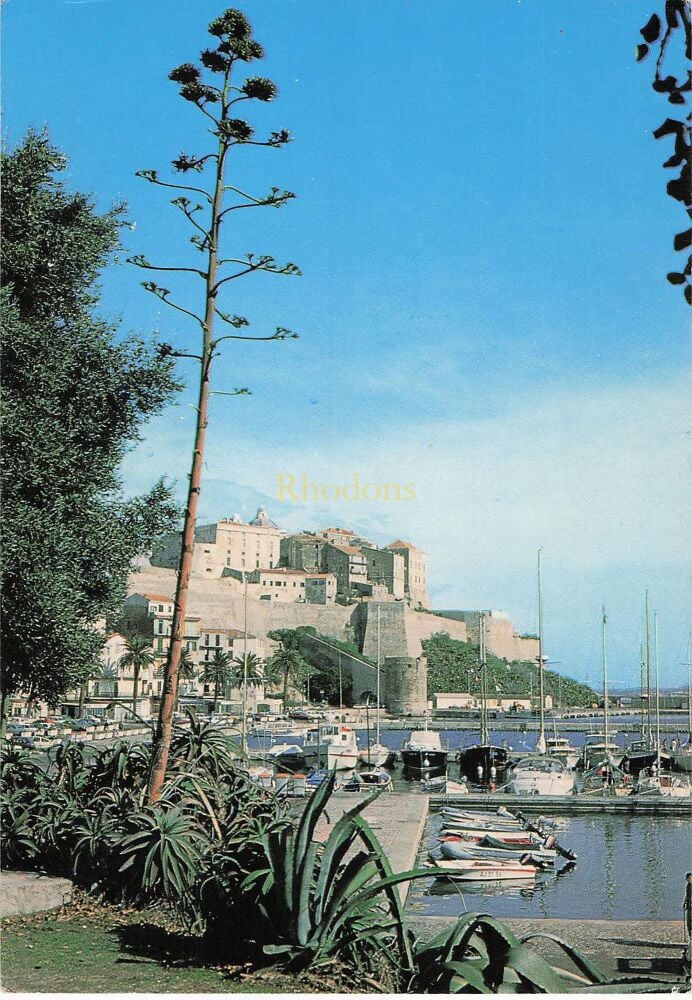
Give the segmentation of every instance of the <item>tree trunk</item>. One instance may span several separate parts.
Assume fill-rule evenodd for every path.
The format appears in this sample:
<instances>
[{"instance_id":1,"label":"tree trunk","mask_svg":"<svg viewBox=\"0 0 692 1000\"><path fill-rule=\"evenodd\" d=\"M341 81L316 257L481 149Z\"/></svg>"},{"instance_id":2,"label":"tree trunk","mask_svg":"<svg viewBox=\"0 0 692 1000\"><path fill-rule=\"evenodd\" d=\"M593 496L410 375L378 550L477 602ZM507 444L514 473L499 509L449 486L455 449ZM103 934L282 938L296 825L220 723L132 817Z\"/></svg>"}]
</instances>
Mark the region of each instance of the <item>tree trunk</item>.
<instances>
[{"instance_id":1,"label":"tree trunk","mask_svg":"<svg viewBox=\"0 0 692 1000\"><path fill-rule=\"evenodd\" d=\"M79 686L78 711L78 717L82 718L84 714L88 683L88 678Z\"/></svg>"},{"instance_id":2,"label":"tree trunk","mask_svg":"<svg viewBox=\"0 0 692 1000\"><path fill-rule=\"evenodd\" d=\"M10 695L7 687L3 684L0 689L0 741L4 740L7 727L7 711Z\"/></svg>"},{"instance_id":3,"label":"tree trunk","mask_svg":"<svg viewBox=\"0 0 692 1000\"><path fill-rule=\"evenodd\" d=\"M138 700L138 691L140 668L138 664L133 666L133 692L132 699L133 709L133 714L137 716Z\"/></svg>"},{"instance_id":4,"label":"tree trunk","mask_svg":"<svg viewBox=\"0 0 692 1000\"><path fill-rule=\"evenodd\" d=\"M284 671L283 698L284 714L287 714L288 710L288 697L289 675L289 670L287 667Z\"/></svg>"},{"instance_id":5,"label":"tree trunk","mask_svg":"<svg viewBox=\"0 0 692 1000\"><path fill-rule=\"evenodd\" d=\"M208 419L211 368L214 346L212 338L217 294L218 246L223 198L225 160L228 147L219 141L215 186L212 207L206 283L206 300L195 438L183 530L170 643L164 673L164 680L147 793L147 803L152 804L160 798L170 751L173 713L177 699L179 666L183 642L197 515L201 486Z\"/></svg>"}]
</instances>

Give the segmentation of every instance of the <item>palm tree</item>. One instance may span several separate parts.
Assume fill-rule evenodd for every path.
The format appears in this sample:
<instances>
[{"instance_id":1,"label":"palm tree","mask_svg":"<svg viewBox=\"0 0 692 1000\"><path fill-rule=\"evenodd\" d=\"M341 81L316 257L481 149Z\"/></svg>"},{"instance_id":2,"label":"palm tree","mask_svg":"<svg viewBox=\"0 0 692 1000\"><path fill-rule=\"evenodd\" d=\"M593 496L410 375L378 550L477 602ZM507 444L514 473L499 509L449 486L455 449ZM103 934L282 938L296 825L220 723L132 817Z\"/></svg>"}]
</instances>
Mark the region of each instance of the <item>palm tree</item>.
<instances>
[{"instance_id":1,"label":"palm tree","mask_svg":"<svg viewBox=\"0 0 692 1000\"><path fill-rule=\"evenodd\" d=\"M137 715L139 677L141 670L152 666L155 661L154 651L147 637L139 634L135 634L126 639L125 646L126 651L120 659L118 664L122 668L132 667L133 675L132 712Z\"/></svg>"},{"instance_id":2,"label":"palm tree","mask_svg":"<svg viewBox=\"0 0 692 1000\"><path fill-rule=\"evenodd\" d=\"M297 650L281 646L269 661L269 680L281 678L283 689L282 695L284 714L288 708L288 691L290 679L297 681L308 673L309 665Z\"/></svg>"},{"instance_id":3,"label":"palm tree","mask_svg":"<svg viewBox=\"0 0 692 1000\"><path fill-rule=\"evenodd\" d=\"M240 688L243 685L246 673L245 663L247 658L247 677L249 685L260 684L264 679L264 663L261 657L253 652L249 652L241 656L237 656L232 660L236 666L235 681Z\"/></svg>"},{"instance_id":4,"label":"palm tree","mask_svg":"<svg viewBox=\"0 0 692 1000\"><path fill-rule=\"evenodd\" d=\"M185 647L181 652L179 666L178 677L179 681L189 681L194 680L196 676L196 664L189 649ZM157 677L163 677L165 673L163 662L159 667L156 673ZM180 692L180 683L179 685L179 694Z\"/></svg>"},{"instance_id":5,"label":"palm tree","mask_svg":"<svg viewBox=\"0 0 692 1000\"><path fill-rule=\"evenodd\" d=\"M215 651L213 659L209 662L204 664L204 669L199 678L205 683L214 683L214 703L218 702L220 690L224 690L233 675L232 665L233 661L231 652L224 652L219 649Z\"/></svg>"}]
</instances>

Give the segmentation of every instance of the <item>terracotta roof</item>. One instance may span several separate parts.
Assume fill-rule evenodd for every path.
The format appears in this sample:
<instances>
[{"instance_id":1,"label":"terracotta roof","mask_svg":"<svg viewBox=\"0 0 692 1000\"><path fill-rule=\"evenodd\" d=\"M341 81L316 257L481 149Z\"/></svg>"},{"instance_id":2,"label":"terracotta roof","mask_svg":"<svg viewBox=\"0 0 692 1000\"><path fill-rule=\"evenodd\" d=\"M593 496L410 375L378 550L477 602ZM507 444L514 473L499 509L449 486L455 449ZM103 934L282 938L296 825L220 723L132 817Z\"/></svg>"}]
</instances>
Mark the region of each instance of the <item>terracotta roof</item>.
<instances>
[{"instance_id":1,"label":"terracotta roof","mask_svg":"<svg viewBox=\"0 0 692 1000\"><path fill-rule=\"evenodd\" d=\"M255 572L266 574L268 573L284 575L306 575L306 570L294 569L283 567L276 567L274 568L256 569Z\"/></svg>"},{"instance_id":2,"label":"terracotta roof","mask_svg":"<svg viewBox=\"0 0 692 1000\"><path fill-rule=\"evenodd\" d=\"M329 543L336 549L350 555L363 555L360 549L354 546L337 543Z\"/></svg>"},{"instance_id":3,"label":"terracotta roof","mask_svg":"<svg viewBox=\"0 0 692 1000\"><path fill-rule=\"evenodd\" d=\"M344 529L339 527L330 527L321 529L322 533L329 532L333 532L346 535L354 536L355 534L352 530L348 529Z\"/></svg>"},{"instance_id":4,"label":"terracotta roof","mask_svg":"<svg viewBox=\"0 0 692 1000\"><path fill-rule=\"evenodd\" d=\"M174 603L174 597L157 594L145 593L147 594L140 595L151 601L161 601L169 603Z\"/></svg>"},{"instance_id":5,"label":"terracotta roof","mask_svg":"<svg viewBox=\"0 0 692 1000\"><path fill-rule=\"evenodd\" d=\"M387 545L387 549L405 548L406 549L415 549L416 547L412 543L405 541L401 540L397 540Z\"/></svg>"}]
</instances>

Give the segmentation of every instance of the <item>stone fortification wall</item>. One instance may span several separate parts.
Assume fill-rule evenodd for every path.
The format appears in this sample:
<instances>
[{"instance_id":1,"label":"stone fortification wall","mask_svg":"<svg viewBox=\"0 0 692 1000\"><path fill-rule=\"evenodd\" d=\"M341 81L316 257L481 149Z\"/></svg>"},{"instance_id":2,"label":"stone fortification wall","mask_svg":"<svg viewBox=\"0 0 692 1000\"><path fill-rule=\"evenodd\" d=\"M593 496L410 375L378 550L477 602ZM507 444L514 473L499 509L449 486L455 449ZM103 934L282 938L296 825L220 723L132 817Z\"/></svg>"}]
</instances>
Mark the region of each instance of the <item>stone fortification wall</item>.
<instances>
[{"instance_id":1,"label":"stone fortification wall","mask_svg":"<svg viewBox=\"0 0 692 1000\"><path fill-rule=\"evenodd\" d=\"M524 660L535 661L538 655L538 641L535 637L518 635L509 617L504 612L488 611L485 614L486 638L487 648L496 656L507 661ZM463 622L467 627L468 641L478 644L480 629L480 611L444 611L439 613L438 622L444 623L439 630L448 631L448 625L454 622Z\"/></svg>"},{"instance_id":2,"label":"stone fortification wall","mask_svg":"<svg viewBox=\"0 0 692 1000\"><path fill-rule=\"evenodd\" d=\"M306 634L301 637L300 644L300 651L310 662L316 664L327 664L337 668L341 667L343 679L350 678L352 682L353 701L357 704L363 702L365 693L375 693L377 685L377 675L376 668L343 650L338 650L316 637ZM383 681L384 671L382 671L381 685Z\"/></svg>"},{"instance_id":3,"label":"stone fortification wall","mask_svg":"<svg viewBox=\"0 0 692 1000\"><path fill-rule=\"evenodd\" d=\"M302 625L309 625L338 639L354 641L355 633L351 621L358 606L320 605L265 601L249 597L247 623L248 633L264 637L269 631L280 628L296 628ZM203 626L244 629L244 602L243 585L231 577L205 579L191 576L188 606L188 614L201 616ZM175 571L152 567L132 575L129 582L129 593L155 593L173 596L175 591Z\"/></svg>"},{"instance_id":4,"label":"stone fortification wall","mask_svg":"<svg viewBox=\"0 0 692 1000\"><path fill-rule=\"evenodd\" d=\"M397 715L423 714L427 707L427 660L422 656L417 658L411 657L386 657L384 665L384 672L385 679L383 701L388 712Z\"/></svg>"}]
</instances>

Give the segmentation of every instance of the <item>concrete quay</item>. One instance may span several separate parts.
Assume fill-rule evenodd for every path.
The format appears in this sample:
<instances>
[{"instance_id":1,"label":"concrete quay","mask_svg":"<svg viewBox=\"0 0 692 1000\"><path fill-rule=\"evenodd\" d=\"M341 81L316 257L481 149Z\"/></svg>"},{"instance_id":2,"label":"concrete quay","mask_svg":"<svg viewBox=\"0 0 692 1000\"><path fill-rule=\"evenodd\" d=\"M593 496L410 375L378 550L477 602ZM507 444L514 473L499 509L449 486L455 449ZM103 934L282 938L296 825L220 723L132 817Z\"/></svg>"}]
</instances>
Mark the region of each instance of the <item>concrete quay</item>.
<instances>
[{"instance_id":1,"label":"concrete quay","mask_svg":"<svg viewBox=\"0 0 692 1000\"><path fill-rule=\"evenodd\" d=\"M528 814L572 816L576 815L607 814L661 816L683 819L692 817L692 797L683 798L664 796L633 795L617 796L610 794L581 793L561 796L535 795L518 795L497 792L462 795L431 795L430 800L431 808L438 809L445 805L453 805L465 809L482 809L492 813L502 806L511 811L519 811Z\"/></svg>"},{"instance_id":2,"label":"concrete quay","mask_svg":"<svg viewBox=\"0 0 692 1000\"><path fill-rule=\"evenodd\" d=\"M399 873L416 867L418 851L429 813L428 796L406 793L390 792L381 794L369 804L361 814L372 828L387 856L394 873ZM327 803L325 812L318 822L315 839L322 841L326 840L331 830L345 812L354 806L365 792L354 793L335 791ZM405 901L410 883L402 883L399 887L400 898Z\"/></svg>"}]
</instances>

